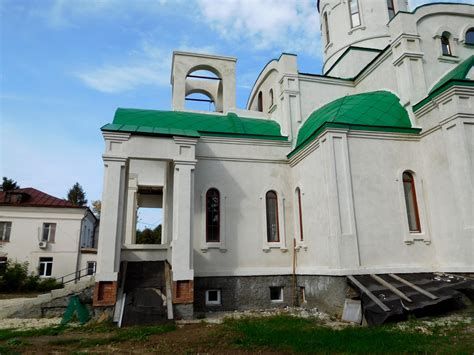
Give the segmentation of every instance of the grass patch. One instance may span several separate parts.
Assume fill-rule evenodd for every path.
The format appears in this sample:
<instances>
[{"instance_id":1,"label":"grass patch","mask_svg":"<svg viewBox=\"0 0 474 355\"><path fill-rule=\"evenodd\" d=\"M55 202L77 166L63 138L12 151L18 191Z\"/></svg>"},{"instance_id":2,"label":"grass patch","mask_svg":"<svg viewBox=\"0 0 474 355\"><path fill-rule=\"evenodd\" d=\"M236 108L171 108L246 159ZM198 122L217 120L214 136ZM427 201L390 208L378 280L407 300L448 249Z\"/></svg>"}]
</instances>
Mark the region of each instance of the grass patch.
<instances>
[{"instance_id":1,"label":"grass patch","mask_svg":"<svg viewBox=\"0 0 474 355\"><path fill-rule=\"evenodd\" d=\"M49 345L64 346L73 346L77 348L86 348L93 347L115 343L129 341L147 341L150 335L162 334L176 329L175 325L160 325L158 326L132 327L128 328L118 328L113 329L109 328L110 335L105 335L100 338L86 338L80 339L74 338L53 340L48 343ZM106 327L100 327L100 333L105 333ZM95 329L93 326L91 329Z\"/></svg>"},{"instance_id":2,"label":"grass patch","mask_svg":"<svg viewBox=\"0 0 474 355\"><path fill-rule=\"evenodd\" d=\"M16 338L20 338L33 337L48 335L53 336L58 335L66 331L69 327L61 326L56 326L58 327L53 327L34 329L21 330L7 329L0 329L0 341L8 340Z\"/></svg>"},{"instance_id":3,"label":"grass patch","mask_svg":"<svg viewBox=\"0 0 474 355\"><path fill-rule=\"evenodd\" d=\"M453 341L455 334L435 334L431 335L402 331L391 326L371 327L348 327L341 330L335 330L320 325L311 320L287 316L277 316L268 318L232 320L226 322L225 327L240 334L234 339L234 343L237 347L250 350L263 348L282 351L306 352L371 353L377 352L392 353L421 352L472 353L474 346L469 336L464 337L458 337Z\"/></svg>"}]
</instances>

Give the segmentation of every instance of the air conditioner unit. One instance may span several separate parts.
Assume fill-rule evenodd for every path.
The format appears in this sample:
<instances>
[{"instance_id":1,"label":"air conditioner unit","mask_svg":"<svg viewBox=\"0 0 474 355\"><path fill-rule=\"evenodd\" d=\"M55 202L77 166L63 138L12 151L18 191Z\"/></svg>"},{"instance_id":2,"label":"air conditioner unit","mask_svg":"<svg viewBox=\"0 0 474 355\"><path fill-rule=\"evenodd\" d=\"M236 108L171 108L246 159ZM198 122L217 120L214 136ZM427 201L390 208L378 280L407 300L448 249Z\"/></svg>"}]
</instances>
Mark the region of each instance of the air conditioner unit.
<instances>
[{"instance_id":1,"label":"air conditioner unit","mask_svg":"<svg viewBox=\"0 0 474 355\"><path fill-rule=\"evenodd\" d=\"M47 241L40 241L39 244L39 248L44 249L47 247Z\"/></svg>"}]
</instances>

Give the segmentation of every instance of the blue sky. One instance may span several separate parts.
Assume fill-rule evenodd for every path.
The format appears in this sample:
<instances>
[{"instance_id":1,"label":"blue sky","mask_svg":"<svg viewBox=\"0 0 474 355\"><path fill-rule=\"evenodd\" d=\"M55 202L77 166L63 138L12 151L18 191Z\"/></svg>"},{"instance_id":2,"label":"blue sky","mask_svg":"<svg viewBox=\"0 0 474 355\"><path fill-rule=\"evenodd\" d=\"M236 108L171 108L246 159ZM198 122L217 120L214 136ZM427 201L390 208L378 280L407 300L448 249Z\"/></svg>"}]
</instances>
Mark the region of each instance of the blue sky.
<instances>
[{"instance_id":1,"label":"blue sky","mask_svg":"<svg viewBox=\"0 0 474 355\"><path fill-rule=\"evenodd\" d=\"M103 167L101 157L103 150L103 141L99 128L112 121L116 107L171 109L170 69L172 50L181 50L237 56L237 105L243 109L254 80L264 65L284 51L298 54L299 71L320 73L321 65L319 18L314 0L96 0L0 0L0 175L15 179L23 187L34 187L59 197L65 197L69 188L77 181L84 187L89 201L101 198ZM412 6L431 1L411 1Z\"/></svg>"}]
</instances>

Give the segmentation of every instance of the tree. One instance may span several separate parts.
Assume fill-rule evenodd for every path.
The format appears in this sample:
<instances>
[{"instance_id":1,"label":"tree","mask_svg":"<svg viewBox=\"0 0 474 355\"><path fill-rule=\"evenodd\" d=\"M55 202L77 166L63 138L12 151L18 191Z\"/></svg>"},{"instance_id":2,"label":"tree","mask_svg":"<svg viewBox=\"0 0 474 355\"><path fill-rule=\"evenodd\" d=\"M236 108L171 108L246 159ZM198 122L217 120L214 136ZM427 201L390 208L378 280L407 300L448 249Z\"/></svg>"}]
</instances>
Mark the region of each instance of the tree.
<instances>
[{"instance_id":1,"label":"tree","mask_svg":"<svg viewBox=\"0 0 474 355\"><path fill-rule=\"evenodd\" d=\"M139 230L136 231L136 243L139 244L161 244L161 238L162 226L160 223L155 229L145 228L143 231Z\"/></svg>"},{"instance_id":2,"label":"tree","mask_svg":"<svg viewBox=\"0 0 474 355\"><path fill-rule=\"evenodd\" d=\"M69 191L67 196L67 200L73 204L77 206L85 206L87 203L86 195L81 185L80 185L77 181Z\"/></svg>"},{"instance_id":3,"label":"tree","mask_svg":"<svg viewBox=\"0 0 474 355\"><path fill-rule=\"evenodd\" d=\"M95 200L91 202L92 210L95 215L99 218L100 218L101 210L101 200Z\"/></svg>"},{"instance_id":4,"label":"tree","mask_svg":"<svg viewBox=\"0 0 474 355\"><path fill-rule=\"evenodd\" d=\"M8 191L13 190L21 188L20 187L17 182L12 179L6 178L8 177L3 177L2 187L2 191Z\"/></svg>"}]
</instances>

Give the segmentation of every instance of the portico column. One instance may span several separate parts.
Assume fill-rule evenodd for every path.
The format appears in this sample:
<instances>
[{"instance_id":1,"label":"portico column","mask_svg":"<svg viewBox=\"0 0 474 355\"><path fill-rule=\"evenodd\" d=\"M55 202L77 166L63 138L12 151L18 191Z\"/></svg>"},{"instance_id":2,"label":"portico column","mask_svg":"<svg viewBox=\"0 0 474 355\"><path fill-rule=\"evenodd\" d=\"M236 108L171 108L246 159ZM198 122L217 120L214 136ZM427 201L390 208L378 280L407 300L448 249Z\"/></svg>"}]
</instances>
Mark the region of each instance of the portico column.
<instances>
[{"instance_id":1,"label":"portico column","mask_svg":"<svg viewBox=\"0 0 474 355\"><path fill-rule=\"evenodd\" d=\"M172 244L172 259L173 281L188 280L193 280L194 276L192 261L192 205L194 186L193 173L195 166L195 161L174 161L174 168L173 199L173 224L172 233L173 237Z\"/></svg>"},{"instance_id":2,"label":"portico column","mask_svg":"<svg viewBox=\"0 0 474 355\"><path fill-rule=\"evenodd\" d=\"M94 298L94 306L107 306L115 304L115 300L118 274L120 262L120 254L122 243L124 205L126 158L114 157L104 157L104 163L105 167L104 178L99 237L98 260Z\"/></svg>"}]
</instances>

